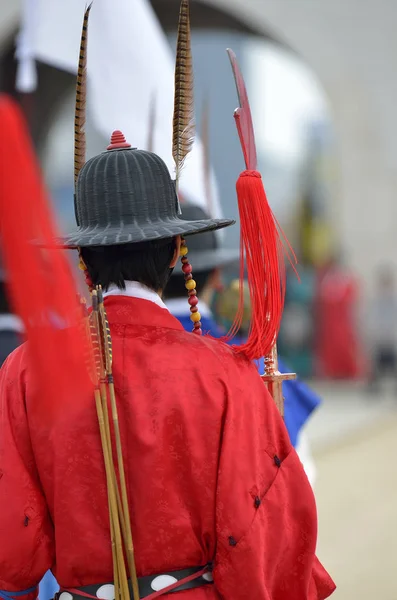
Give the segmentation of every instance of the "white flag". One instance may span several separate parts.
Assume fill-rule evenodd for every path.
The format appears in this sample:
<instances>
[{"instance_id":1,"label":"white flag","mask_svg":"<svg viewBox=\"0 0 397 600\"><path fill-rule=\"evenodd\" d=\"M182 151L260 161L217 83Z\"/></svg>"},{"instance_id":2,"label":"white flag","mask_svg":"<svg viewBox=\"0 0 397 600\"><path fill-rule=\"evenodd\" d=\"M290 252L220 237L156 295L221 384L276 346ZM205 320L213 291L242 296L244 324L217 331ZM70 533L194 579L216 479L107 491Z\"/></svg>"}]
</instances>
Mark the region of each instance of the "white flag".
<instances>
[{"instance_id":1,"label":"white flag","mask_svg":"<svg viewBox=\"0 0 397 600\"><path fill-rule=\"evenodd\" d=\"M166 37L148 0L95 0L90 15L88 39L88 109L92 122L99 132L108 138L114 129L121 129L132 146L144 149L147 145L152 98L156 100L156 123L152 150L165 160L172 174L175 170L172 155L172 131L174 63L173 56ZM26 85L31 87L32 74L26 65L32 57L60 69L75 73L77 69L81 29L86 4L85 0L25 0L25 13L24 26L19 39L20 74L19 81L20 90L24 91L23 63L28 74ZM197 137L193 149L181 174L180 188L183 196L206 209L203 151L201 141ZM220 206L215 179L211 172L213 192L213 216L220 217Z\"/></svg>"}]
</instances>

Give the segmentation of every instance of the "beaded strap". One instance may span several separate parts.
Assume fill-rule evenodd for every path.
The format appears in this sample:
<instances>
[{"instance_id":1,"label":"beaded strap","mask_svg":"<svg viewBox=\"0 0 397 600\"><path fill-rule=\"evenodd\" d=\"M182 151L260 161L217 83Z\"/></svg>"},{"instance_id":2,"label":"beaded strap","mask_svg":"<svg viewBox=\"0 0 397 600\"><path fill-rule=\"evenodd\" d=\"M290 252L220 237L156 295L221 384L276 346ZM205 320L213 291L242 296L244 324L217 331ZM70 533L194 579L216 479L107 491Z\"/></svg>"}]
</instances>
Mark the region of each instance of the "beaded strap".
<instances>
[{"instance_id":1,"label":"beaded strap","mask_svg":"<svg viewBox=\"0 0 397 600\"><path fill-rule=\"evenodd\" d=\"M198 300L196 288L196 283L193 278L192 273L192 268L187 257L188 252L188 248L184 239L182 238L180 253L185 282L185 286L188 291L188 302L190 306L190 311L191 313L190 318L194 325L193 332L198 335L202 335L201 320L201 315L198 309Z\"/></svg>"}]
</instances>

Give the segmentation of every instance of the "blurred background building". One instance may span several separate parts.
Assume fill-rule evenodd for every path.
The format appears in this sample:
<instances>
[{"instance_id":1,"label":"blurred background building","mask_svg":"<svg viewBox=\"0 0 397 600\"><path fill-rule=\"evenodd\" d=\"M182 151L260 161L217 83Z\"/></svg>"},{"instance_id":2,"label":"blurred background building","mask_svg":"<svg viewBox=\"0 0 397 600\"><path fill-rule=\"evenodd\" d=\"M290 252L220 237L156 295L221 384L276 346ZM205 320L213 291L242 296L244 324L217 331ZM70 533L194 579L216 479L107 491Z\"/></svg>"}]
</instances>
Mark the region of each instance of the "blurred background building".
<instances>
[{"instance_id":1,"label":"blurred background building","mask_svg":"<svg viewBox=\"0 0 397 600\"><path fill-rule=\"evenodd\" d=\"M364 381L371 371L372 347L366 336L372 312L366 308L378 298L376 273L386 264L391 274L397 269L397 204L394 196L397 183L397 74L395 70L397 6L396 0L192 0L191 8L198 130L202 131L205 118L210 119L208 147L212 168L211 181L214 210L237 217L234 183L244 166L232 116L238 100L225 49L231 46L237 54L246 79L252 106L260 166L270 203L299 257L300 285L293 275L288 278L287 304L278 348L300 375L334 381L317 385L326 403L311 424L311 439L317 453L319 472L318 495L322 528L320 553L340 586L336 598L397 600L397 586L391 575L397 554L397 544L390 534L397 525L396 507L397 495L396 469L390 474L382 458L394 449L393 435L397 430L394 395L364 398ZM43 11L47 2L53 14L67 6L78 24L69 40L66 19L57 24L52 56L44 56L44 39L36 40L38 88L20 96L62 227L67 227L73 219L73 132L74 76L69 64L62 64L61 50L67 47L76 66L84 0L0 0L0 90L15 94L16 61L15 50L23 12L32 7ZM129 141L142 147L150 137L150 100L155 92L159 97L155 123L170 122L170 114L164 114L162 101L169 103L169 85L148 90L134 121L127 125ZM175 43L179 0L152 0L151 5L170 44L170 56ZM88 112L88 156L93 155L108 145L97 111ZM198 156L194 175L186 175L186 192L206 202L203 163ZM238 245L238 228L225 231L224 245ZM133 84L138 78L134 63L126 65L125 77ZM145 57L153 74L160 56L155 51ZM122 25L113 32L113 45L124 42ZM359 380L357 384L338 383L334 380ZM138 90L132 90L126 99L132 102ZM392 312L394 297L385 303ZM159 82L165 71L159 65ZM144 76L137 84L142 92ZM138 0L130 0L132 11Z\"/></svg>"}]
</instances>

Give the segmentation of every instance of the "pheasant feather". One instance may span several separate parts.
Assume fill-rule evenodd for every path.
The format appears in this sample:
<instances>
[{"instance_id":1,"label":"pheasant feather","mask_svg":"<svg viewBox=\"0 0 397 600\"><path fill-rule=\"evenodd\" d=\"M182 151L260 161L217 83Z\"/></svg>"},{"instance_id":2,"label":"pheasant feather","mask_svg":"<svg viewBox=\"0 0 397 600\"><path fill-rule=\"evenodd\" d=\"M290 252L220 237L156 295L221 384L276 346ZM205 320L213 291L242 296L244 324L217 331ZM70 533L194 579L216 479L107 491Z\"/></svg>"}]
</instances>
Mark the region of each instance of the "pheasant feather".
<instances>
[{"instance_id":1,"label":"pheasant feather","mask_svg":"<svg viewBox=\"0 0 397 600\"><path fill-rule=\"evenodd\" d=\"M78 177L80 171L85 162L86 150L86 137L85 133L86 111L86 90L87 68L87 47L88 25L89 14L91 9L92 2L85 11L82 29L76 88L75 113L74 152L74 179L76 184Z\"/></svg>"},{"instance_id":2,"label":"pheasant feather","mask_svg":"<svg viewBox=\"0 0 397 600\"><path fill-rule=\"evenodd\" d=\"M191 41L189 7L189 0L182 0L180 8L177 42L175 74L175 90L174 103L172 152L176 167L176 177L177 189L182 168L185 160L193 145L195 129L194 120L193 70L191 47Z\"/></svg>"}]
</instances>

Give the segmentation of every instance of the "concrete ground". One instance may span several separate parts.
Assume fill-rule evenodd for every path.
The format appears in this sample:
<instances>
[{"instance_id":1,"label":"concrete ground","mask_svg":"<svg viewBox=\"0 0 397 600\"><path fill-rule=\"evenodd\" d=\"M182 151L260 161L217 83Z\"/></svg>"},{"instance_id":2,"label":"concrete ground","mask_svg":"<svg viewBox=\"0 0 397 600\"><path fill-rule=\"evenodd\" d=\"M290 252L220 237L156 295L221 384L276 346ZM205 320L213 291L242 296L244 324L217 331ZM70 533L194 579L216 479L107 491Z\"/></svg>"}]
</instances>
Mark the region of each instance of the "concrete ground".
<instances>
[{"instance_id":1,"label":"concrete ground","mask_svg":"<svg viewBox=\"0 0 397 600\"><path fill-rule=\"evenodd\" d=\"M397 400L392 391L378 399L366 396L360 386L335 384L327 385L314 385L324 399L324 403L308 426L307 431L317 468L317 479L315 487L319 516L319 537L318 556L337 583L338 589L332 597L336 600L397 600Z\"/></svg>"}]
</instances>

